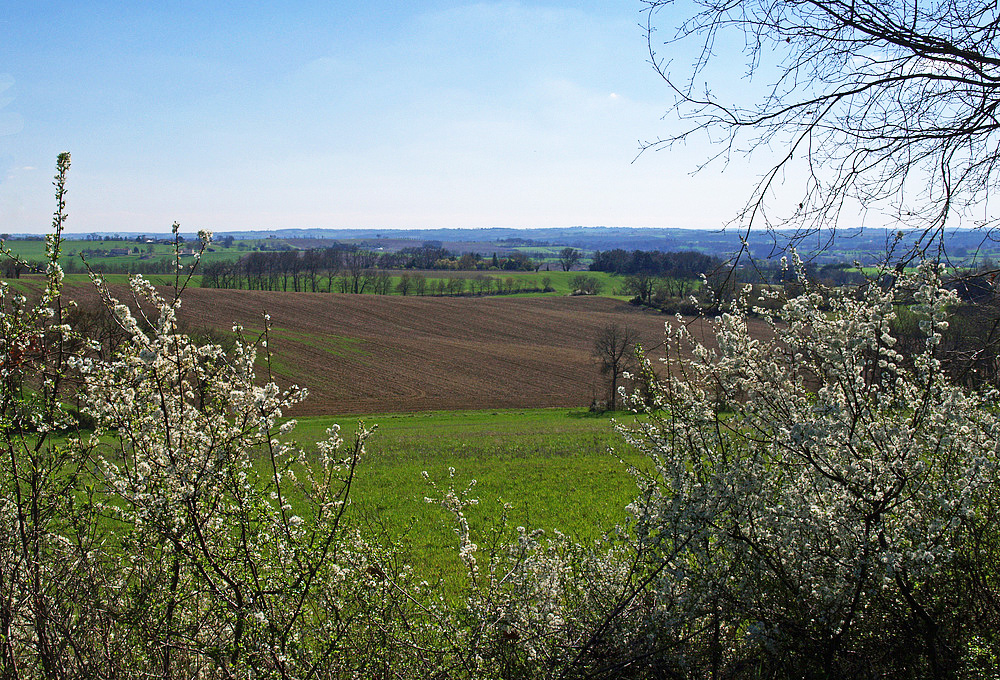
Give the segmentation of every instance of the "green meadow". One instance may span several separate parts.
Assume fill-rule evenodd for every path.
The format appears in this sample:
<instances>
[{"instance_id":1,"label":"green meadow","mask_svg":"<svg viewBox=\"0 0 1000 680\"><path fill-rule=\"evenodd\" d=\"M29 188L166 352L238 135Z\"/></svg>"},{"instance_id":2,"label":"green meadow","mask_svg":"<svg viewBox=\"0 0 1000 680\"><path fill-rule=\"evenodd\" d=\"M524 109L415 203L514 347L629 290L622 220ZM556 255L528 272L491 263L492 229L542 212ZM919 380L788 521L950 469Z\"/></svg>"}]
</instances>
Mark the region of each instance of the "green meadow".
<instances>
[{"instance_id":1,"label":"green meadow","mask_svg":"<svg viewBox=\"0 0 1000 680\"><path fill-rule=\"evenodd\" d=\"M123 248L133 249L138 248L140 252L135 255L97 255L97 259L115 262L124 262L137 261L140 255L146 255L156 259L173 259L175 254L173 243L147 243L134 240L88 240L73 237L79 235L63 235L60 259L63 264L69 259L74 258L79 259L80 253L86 250L105 251ZM226 247L219 243L213 243L208 247L212 249L204 254L205 260L235 260L263 244L271 245L275 243L262 240L235 241L231 247ZM44 239L8 239L3 244L20 258L31 261L41 261L46 259ZM196 251L201 247L197 238L180 243L181 248L191 248ZM190 260L190 256L186 256L181 259Z\"/></svg>"},{"instance_id":2,"label":"green meadow","mask_svg":"<svg viewBox=\"0 0 1000 680\"><path fill-rule=\"evenodd\" d=\"M644 467L646 460L624 442L608 414L594 414L584 409L551 409L447 411L359 416L317 416L300 418L288 437L310 452L332 426L339 425L347 456L359 424L376 429L366 443L350 493L350 514L362 525L404 546L419 575L456 585L463 568L457 556L456 518L437 503L427 502L452 488L461 493L475 482L467 497L479 501L465 511L475 542L481 546L480 559L487 559L486 538L498 529L509 536L521 525L531 530L558 531L587 544L628 520L627 507L637 496L637 486L629 467ZM635 422L635 414L619 413L614 417L625 426ZM56 436L49 444L59 445L64 439Z\"/></svg>"},{"instance_id":3,"label":"green meadow","mask_svg":"<svg viewBox=\"0 0 1000 680\"><path fill-rule=\"evenodd\" d=\"M582 541L590 541L628 518L625 508L636 497L636 482L629 472L629 465L642 465L642 459L613 428L610 415L594 415L583 409L529 409L382 414L359 418L367 426L378 426L366 445L351 495L354 513L365 522L410 546L414 563L442 577L453 578L458 563L454 517L438 505L424 500L437 497L450 486L461 492L476 480L469 497L480 501L466 512L477 543L507 515L509 531L520 525L532 529L557 530ZM338 422L346 447L353 439L359 420L358 416L301 418L291 437L306 447L324 437L327 428ZM623 423L633 423L635 415L619 414ZM441 492L435 490L421 474L425 471Z\"/></svg>"}]
</instances>

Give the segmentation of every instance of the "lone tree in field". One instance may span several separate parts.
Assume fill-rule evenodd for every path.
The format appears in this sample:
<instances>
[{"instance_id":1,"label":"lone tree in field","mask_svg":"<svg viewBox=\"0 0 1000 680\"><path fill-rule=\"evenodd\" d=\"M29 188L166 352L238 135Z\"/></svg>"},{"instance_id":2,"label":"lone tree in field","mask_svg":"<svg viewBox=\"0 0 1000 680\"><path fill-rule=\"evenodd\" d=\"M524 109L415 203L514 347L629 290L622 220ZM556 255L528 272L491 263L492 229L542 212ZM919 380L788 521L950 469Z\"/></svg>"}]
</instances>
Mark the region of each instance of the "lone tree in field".
<instances>
[{"instance_id":1,"label":"lone tree in field","mask_svg":"<svg viewBox=\"0 0 1000 680\"><path fill-rule=\"evenodd\" d=\"M598 359L601 374L607 376L608 384L608 395L607 406L609 410L616 411L618 392L618 388L626 371L635 366L635 348L639 340L638 334L627 326L612 323L605 326L599 333L595 339L593 347L593 355Z\"/></svg>"},{"instance_id":2,"label":"lone tree in field","mask_svg":"<svg viewBox=\"0 0 1000 680\"><path fill-rule=\"evenodd\" d=\"M562 270L568 272L579 262L582 256L579 250L571 247L566 247L561 250L559 256L559 262Z\"/></svg>"},{"instance_id":3,"label":"lone tree in field","mask_svg":"<svg viewBox=\"0 0 1000 680\"><path fill-rule=\"evenodd\" d=\"M801 236L817 229L834 229L840 219L859 211L885 213L885 218L922 230L924 244L940 234L950 219L971 226L994 227L998 218L985 201L996 190L1000 140L997 110L1000 100L1000 8L991 0L814 0L807 2L779 0L696 0L687 20L677 20L677 7L667 0L647 0L648 43L653 64L677 97L672 111L691 124L676 134L646 144L647 148L664 147L704 134L718 143L713 160L727 161L736 154L773 150L777 153L737 220L741 226L796 226ZM731 54L722 52L723 46L741 45L747 61L744 82L723 92L705 82ZM781 206L773 189L795 176L802 180L801 195ZM672 54L696 54L693 64L671 64L656 52L661 43ZM683 21L662 42L657 32L661 8L670 22Z\"/></svg>"}]
</instances>

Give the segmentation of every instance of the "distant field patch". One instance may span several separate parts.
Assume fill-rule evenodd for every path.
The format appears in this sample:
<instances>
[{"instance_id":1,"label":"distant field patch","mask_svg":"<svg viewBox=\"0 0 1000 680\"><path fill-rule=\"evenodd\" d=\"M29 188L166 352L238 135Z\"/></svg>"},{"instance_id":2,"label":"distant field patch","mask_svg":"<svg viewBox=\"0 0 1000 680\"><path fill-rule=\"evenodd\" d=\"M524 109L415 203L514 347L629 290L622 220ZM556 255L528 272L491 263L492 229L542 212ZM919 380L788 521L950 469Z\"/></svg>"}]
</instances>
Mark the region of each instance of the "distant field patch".
<instances>
[{"instance_id":1,"label":"distant field patch","mask_svg":"<svg viewBox=\"0 0 1000 680\"><path fill-rule=\"evenodd\" d=\"M188 326L230 332L234 322L248 329L262 329L264 312L270 314L273 331L269 348L273 354L272 368L281 383L308 387L311 399L295 409L297 415L501 408L582 407L604 397L606 386L592 353L594 338L609 322L629 326L638 332L644 346L660 353L665 324L674 317L636 307L618 300L590 296L488 297L417 297L240 291L196 288L186 291L179 315ZM90 285L73 286L72 294L93 301L96 297ZM691 328L695 333L710 336L708 322L698 320ZM120 286L111 286L125 300L130 298Z\"/></svg>"}]
</instances>

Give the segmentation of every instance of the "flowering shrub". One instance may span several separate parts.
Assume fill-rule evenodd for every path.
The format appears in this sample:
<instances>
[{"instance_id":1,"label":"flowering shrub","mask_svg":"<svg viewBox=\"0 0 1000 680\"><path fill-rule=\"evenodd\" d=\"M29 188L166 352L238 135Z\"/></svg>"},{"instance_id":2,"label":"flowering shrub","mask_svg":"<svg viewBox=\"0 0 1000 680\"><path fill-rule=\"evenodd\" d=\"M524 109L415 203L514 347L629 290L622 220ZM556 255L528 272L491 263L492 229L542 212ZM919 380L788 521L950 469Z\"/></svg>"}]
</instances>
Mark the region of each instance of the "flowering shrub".
<instances>
[{"instance_id":1,"label":"flowering shrub","mask_svg":"<svg viewBox=\"0 0 1000 680\"><path fill-rule=\"evenodd\" d=\"M748 667L761 676L865 677L885 674L941 677L982 663L981 642L997 654L997 520L1000 438L995 392L972 393L949 382L937 350L955 294L941 287L941 268L926 262L886 290L871 284L857 296L816 292L802 276L803 294L786 302L775 315L743 297L716 322L717 350L700 345L681 324L668 328L668 340L680 357L662 382L647 370L646 379L656 383L653 413L639 428L624 431L630 442L647 453L653 468L640 475L642 493L632 506L634 549L650 570L649 593L669 624L664 632L676 655L670 663L679 671L709 668L716 675L738 674ZM918 316L924 344L908 357L897 351L890 327L902 303ZM751 312L768 319L773 337L767 341L751 337L746 324Z\"/></svg>"},{"instance_id":2,"label":"flowering shrub","mask_svg":"<svg viewBox=\"0 0 1000 680\"><path fill-rule=\"evenodd\" d=\"M127 338L109 358L87 350L64 323L58 258L65 178L70 156L63 155L56 180L60 206L49 245L48 284L37 306L3 288L0 336L4 386L0 425L3 460L0 464L0 632L3 677L370 677L394 668L415 670L436 663L433 650L414 656L423 628L409 623L405 570L391 543L374 543L348 520L349 493L369 430L361 428L353 443L344 444L335 428L309 454L289 440L295 421L278 422L285 410L306 394L255 381L256 354L266 346L266 334L255 342L240 337L229 355L216 345L197 345L177 329L178 294L167 300L140 277L130 281L136 304L131 307L113 299L97 276L95 281ZM80 433L63 403L69 379L77 383L76 399L94 430Z\"/></svg>"},{"instance_id":3,"label":"flowering shrub","mask_svg":"<svg viewBox=\"0 0 1000 680\"><path fill-rule=\"evenodd\" d=\"M716 350L697 341L682 323L668 326L669 370L661 379L646 365L641 373L648 386L631 398L633 406L647 415L635 426L619 428L630 443L646 454L647 464L634 470L641 493L630 507L631 523L596 546L582 546L559 534L549 540L521 529L515 539L494 551L477 597L469 600L470 619L492 634L481 637L479 654L512 677L995 677L1000 657L998 588L1000 471L1000 429L994 392L970 392L951 383L942 367L939 344L955 294L941 287L941 269L927 262L886 290L872 285L854 295L817 292L802 277L803 294L780 305L755 305L745 292L715 323ZM918 353L903 356L890 330L902 304L919 317L924 340ZM767 319L772 333L766 340L750 336L747 320L751 314Z\"/></svg>"}]
</instances>

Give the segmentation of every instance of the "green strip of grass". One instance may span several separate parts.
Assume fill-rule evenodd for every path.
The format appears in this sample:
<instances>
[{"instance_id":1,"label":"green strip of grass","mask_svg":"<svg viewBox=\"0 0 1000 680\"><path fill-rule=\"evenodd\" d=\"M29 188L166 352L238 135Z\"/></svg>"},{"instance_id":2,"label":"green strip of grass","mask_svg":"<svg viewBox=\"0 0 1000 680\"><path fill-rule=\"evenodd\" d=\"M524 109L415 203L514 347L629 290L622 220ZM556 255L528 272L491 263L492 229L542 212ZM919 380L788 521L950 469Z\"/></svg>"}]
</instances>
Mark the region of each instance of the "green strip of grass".
<instances>
[{"instance_id":1,"label":"green strip of grass","mask_svg":"<svg viewBox=\"0 0 1000 680\"><path fill-rule=\"evenodd\" d=\"M272 327L268 333L273 337L298 343L308 347L320 350L331 355L343 358L351 356L370 356L370 352L362 348L363 339L331 334L319 334L296 331L278 327Z\"/></svg>"},{"instance_id":2,"label":"green strip of grass","mask_svg":"<svg viewBox=\"0 0 1000 680\"><path fill-rule=\"evenodd\" d=\"M475 542L482 545L488 532L497 525L508 503L509 533L519 525L533 529L558 530L582 542L592 541L627 519L626 506L636 497L636 487L627 465L644 466L644 458L629 448L613 428L608 415L593 415L582 409L531 409L523 410L456 411L373 415L362 418L367 426L379 426L367 444L351 494L351 516L385 533L386 539L405 544L421 578L441 581L449 594L462 582L464 570L458 557L454 518L437 504L427 503L424 498L440 496L421 476L425 470L442 492L452 485L461 492L473 479L478 482L469 496L481 502L466 511ZM341 423L343 439L349 446L359 421L358 416L301 418L291 436L309 450L334 423ZM63 437L52 437L48 445L64 444ZM260 459L261 473L268 476L264 459ZM620 414L622 421L631 422L635 416ZM455 478L449 477L449 468L455 468Z\"/></svg>"},{"instance_id":3,"label":"green strip of grass","mask_svg":"<svg viewBox=\"0 0 1000 680\"><path fill-rule=\"evenodd\" d=\"M425 470L443 491L451 484L462 491L473 478L478 482L470 495L481 502L467 512L471 528L480 534L497 523L507 503L510 525L561 531L583 541L595 539L627 518L625 508L636 496L636 485L626 466L642 462L613 429L608 416L595 416L583 410L540 409L372 415L361 419L368 425L377 424L378 430L368 442L353 491L354 510L395 538L404 538L410 544L415 562L448 580L453 579L458 565L453 518L440 507L423 499L437 495L420 474ZM293 436L303 444L321 439L327 427L339 421L345 441L352 440L359 417L302 417ZM454 480L449 478L449 467L456 469Z\"/></svg>"}]
</instances>

